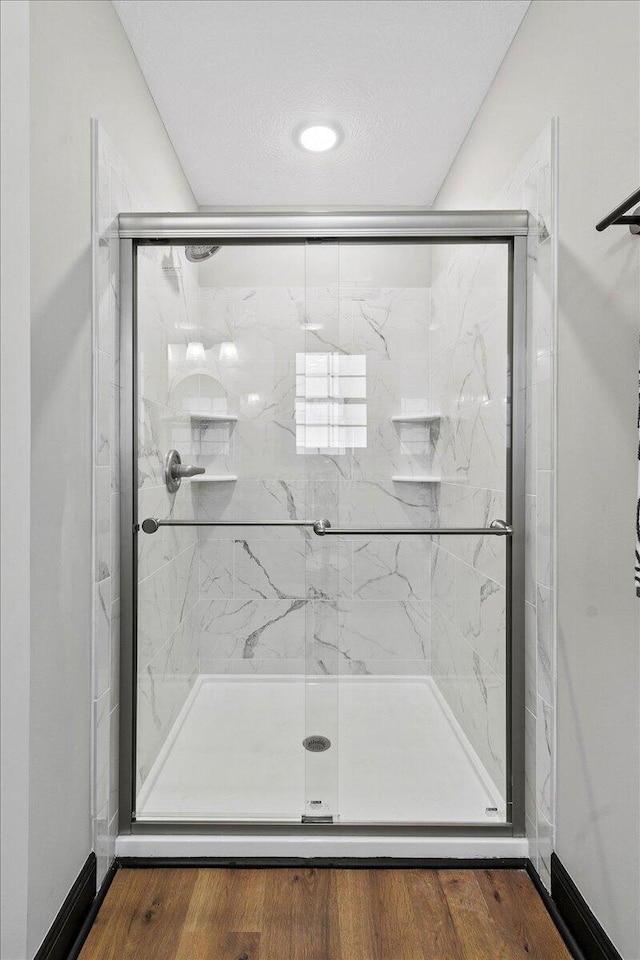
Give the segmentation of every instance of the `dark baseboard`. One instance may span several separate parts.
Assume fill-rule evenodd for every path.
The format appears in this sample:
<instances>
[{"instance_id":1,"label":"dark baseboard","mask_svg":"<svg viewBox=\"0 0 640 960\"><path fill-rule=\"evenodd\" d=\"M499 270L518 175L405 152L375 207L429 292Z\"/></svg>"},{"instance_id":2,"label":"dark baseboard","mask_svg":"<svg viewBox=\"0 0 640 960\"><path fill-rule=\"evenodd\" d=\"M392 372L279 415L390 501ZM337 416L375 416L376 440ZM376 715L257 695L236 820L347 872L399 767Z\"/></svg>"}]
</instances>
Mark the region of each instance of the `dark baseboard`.
<instances>
[{"instance_id":1,"label":"dark baseboard","mask_svg":"<svg viewBox=\"0 0 640 960\"><path fill-rule=\"evenodd\" d=\"M78 932L65 960L76 960L79 955L93 925L115 875L118 869L118 863L115 858L106 874L86 916L84 921Z\"/></svg>"},{"instance_id":2,"label":"dark baseboard","mask_svg":"<svg viewBox=\"0 0 640 960\"><path fill-rule=\"evenodd\" d=\"M299 858L295 857L245 857L239 858L221 857L122 857L117 860L120 867L138 869L177 867L184 868L228 867L233 868L301 868L402 869L414 868L429 869L526 869L526 858L446 859L377 857L367 858L329 857Z\"/></svg>"},{"instance_id":3,"label":"dark baseboard","mask_svg":"<svg viewBox=\"0 0 640 960\"><path fill-rule=\"evenodd\" d=\"M574 960L586 960L570 930L560 913L550 894L544 885L531 860L527 860L526 870L564 942L569 952Z\"/></svg>"},{"instance_id":4,"label":"dark baseboard","mask_svg":"<svg viewBox=\"0 0 640 960\"><path fill-rule=\"evenodd\" d=\"M91 909L96 890L96 858L93 851L87 859L33 960L67 960L70 951Z\"/></svg>"},{"instance_id":5,"label":"dark baseboard","mask_svg":"<svg viewBox=\"0 0 640 960\"><path fill-rule=\"evenodd\" d=\"M623 960L591 910L571 877L554 852L551 857L551 869L552 897L562 918L582 952L585 960Z\"/></svg>"}]
</instances>

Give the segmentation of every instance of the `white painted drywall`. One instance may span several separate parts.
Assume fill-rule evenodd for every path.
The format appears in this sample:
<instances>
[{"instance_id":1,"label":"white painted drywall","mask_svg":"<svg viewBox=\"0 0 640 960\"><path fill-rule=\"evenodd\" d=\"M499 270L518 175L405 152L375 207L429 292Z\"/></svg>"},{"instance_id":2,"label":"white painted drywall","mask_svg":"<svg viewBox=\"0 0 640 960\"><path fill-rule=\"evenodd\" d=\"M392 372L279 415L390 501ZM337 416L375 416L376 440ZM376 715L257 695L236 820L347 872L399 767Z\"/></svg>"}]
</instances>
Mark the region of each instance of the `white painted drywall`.
<instances>
[{"instance_id":1,"label":"white painted drywall","mask_svg":"<svg viewBox=\"0 0 640 960\"><path fill-rule=\"evenodd\" d=\"M569 3L534 0L436 200L439 209L488 206L527 148L552 116L559 116L560 140L559 209L558 427L558 639L557 824L556 851L625 960L640 958L640 601L635 597L633 577L637 450L637 390L640 272L640 242L621 226L597 234L594 223L639 185L639 4L633 0L573 0Z\"/></svg>"},{"instance_id":2,"label":"white painted drywall","mask_svg":"<svg viewBox=\"0 0 640 960\"><path fill-rule=\"evenodd\" d=\"M28 0L11 0L0 5L0 115L1 238L0 251L2 282L0 289L0 448L1 532L0 536L1 640L1 845L0 910L1 916L0 957L4 960L15 960L26 955L29 760L29 513L30 408L29 385L30 343L29 301L29 13Z\"/></svg>"},{"instance_id":3,"label":"white painted drywall","mask_svg":"<svg viewBox=\"0 0 640 960\"><path fill-rule=\"evenodd\" d=\"M91 849L91 486L92 479L91 206L91 116L100 118L150 200L168 210L194 210L194 200L111 1L31 0L31 285L32 331L31 609L32 621L30 724L29 884L28 957L33 956Z\"/></svg>"}]
</instances>

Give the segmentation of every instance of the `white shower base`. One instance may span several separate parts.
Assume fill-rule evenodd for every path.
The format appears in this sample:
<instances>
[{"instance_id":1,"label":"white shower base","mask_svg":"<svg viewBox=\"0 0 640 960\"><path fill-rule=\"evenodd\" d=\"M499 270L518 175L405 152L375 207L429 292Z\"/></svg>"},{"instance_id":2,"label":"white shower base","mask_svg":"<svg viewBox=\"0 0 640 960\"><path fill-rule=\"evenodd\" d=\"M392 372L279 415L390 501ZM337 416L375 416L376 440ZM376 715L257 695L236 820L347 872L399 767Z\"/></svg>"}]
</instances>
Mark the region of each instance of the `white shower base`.
<instances>
[{"instance_id":1,"label":"white shower base","mask_svg":"<svg viewBox=\"0 0 640 960\"><path fill-rule=\"evenodd\" d=\"M256 676L199 676L138 797L137 820L215 820L300 822L302 814L332 812L336 823L504 823L504 802L431 678ZM302 748L302 740L309 734L327 735L333 744L325 753L314 754ZM322 807L308 805L309 800L322 800Z\"/></svg>"}]
</instances>

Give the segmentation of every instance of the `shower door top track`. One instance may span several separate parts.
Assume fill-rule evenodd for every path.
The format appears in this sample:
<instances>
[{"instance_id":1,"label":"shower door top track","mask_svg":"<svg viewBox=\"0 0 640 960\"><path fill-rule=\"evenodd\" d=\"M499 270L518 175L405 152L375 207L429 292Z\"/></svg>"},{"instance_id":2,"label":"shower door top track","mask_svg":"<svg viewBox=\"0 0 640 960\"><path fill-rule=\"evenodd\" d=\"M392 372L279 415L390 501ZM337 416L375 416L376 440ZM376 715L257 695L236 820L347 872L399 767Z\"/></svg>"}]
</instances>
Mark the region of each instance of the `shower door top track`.
<instances>
[{"instance_id":1,"label":"shower door top track","mask_svg":"<svg viewBox=\"0 0 640 960\"><path fill-rule=\"evenodd\" d=\"M295 211L269 212L239 210L235 212L205 213L121 213L119 217L120 257L120 352L121 374L120 434L121 511L120 516L121 562L120 744L119 766L120 776L119 829L121 834L246 834L248 830L265 836L300 835L511 837L524 837L524 502L525 347L528 211L518 210L454 211ZM136 559L138 519L136 500L136 318L137 246L152 244L180 245L205 241L225 245L307 242L465 244L472 243L505 244L508 250L507 404L510 409L506 445L507 473L505 529L507 598L506 639L507 711L507 822L495 823L347 823L317 824L271 821L157 820L135 821L136 663L137 609Z\"/></svg>"}]
</instances>

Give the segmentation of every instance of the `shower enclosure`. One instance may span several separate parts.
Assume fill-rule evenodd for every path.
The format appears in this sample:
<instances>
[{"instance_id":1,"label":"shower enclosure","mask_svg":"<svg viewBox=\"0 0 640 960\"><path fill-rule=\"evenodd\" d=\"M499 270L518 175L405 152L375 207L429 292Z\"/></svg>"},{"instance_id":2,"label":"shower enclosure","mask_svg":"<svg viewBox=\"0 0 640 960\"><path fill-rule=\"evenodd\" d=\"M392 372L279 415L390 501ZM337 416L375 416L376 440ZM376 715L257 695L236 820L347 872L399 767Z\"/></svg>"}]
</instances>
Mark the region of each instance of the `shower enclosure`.
<instances>
[{"instance_id":1,"label":"shower enclosure","mask_svg":"<svg viewBox=\"0 0 640 960\"><path fill-rule=\"evenodd\" d=\"M121 832L208 830L248 823L255 829L398 829L519 835L523 833L523 686L524 392L527 213L493 211L461 213L121 215L121 487L122 491Z\"/></svg>"}]
</instances>

